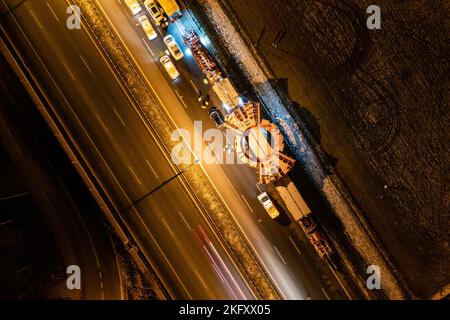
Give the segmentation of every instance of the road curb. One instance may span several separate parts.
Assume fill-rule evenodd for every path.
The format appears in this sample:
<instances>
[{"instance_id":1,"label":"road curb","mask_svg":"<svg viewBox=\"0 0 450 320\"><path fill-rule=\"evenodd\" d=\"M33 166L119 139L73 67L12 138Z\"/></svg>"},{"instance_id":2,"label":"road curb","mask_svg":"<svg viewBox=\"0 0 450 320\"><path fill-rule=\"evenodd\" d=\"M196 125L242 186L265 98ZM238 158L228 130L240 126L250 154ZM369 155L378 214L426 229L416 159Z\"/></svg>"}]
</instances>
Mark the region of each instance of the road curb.
<instances>
[{"instance_id":1,"label":"road curb","mask_svg":"<svg viewBox=\"0 0 450 320\"><path fill-rule=\"evenodd\" d=\"M270 79L274 78L270 69L259 55L232 11L224 0L201 0L199 2L216 32L221 38L230 54L241 67L242 71L252 84L254 90L274 122L278 124L297 160L305 172L326 200L334 213L345 226L345 233L366 266L373 265L379 265L383 278L383 294L390 299L402 299L413 296L406 284L402 283L400 275L389 258L387 253L369 226L362 213L337 175L331 173L331 167L325 159L323 150L311 141L311 136L304 126L300 128L297 123L302 123L301 118L286 104L286 100L274 87ZM360 270L359 266L349 265L353 273L359 281L359 286L368 297L374 297L365 286L365 270ZM344 261L349 261L348 257L344 257Z\"/></svg>"},{"instance_id":2,"label":"road curb","mask_svg":"<svg viewBox=\"0 0 450 320\"><path fill-rule=\"evenodd\" d=\"M127 233L127 229L124 225L120 218L116 219L117 215L117 211L114 206L105 190L91 169L89 163L85 160L76 143L65 128L63 123L56 113L52 104L40 86L32 73L27 67L23 59L8 38L4 40L2 36L0 39L0 48L2 52L20 80L54 135L73 165L91 194L108 220L111 224L114 231L127 249L131 252L132 246L131 235ZM163 300L167 299L168 295L165 291L157 282L155 278L140 256L135 256L135 261L141 271L151 283L154 290L159 299Z\"/></svg>"},{"instance_id":3,"label":"road curb","mask_svg":"<svg viewBox=\"0 0 450 320\"><path fill-rule=\"evenodd\" d=\"M82 17L88 25L101 47L132 99L142 115L149 132L154 136L156 142L166 157L171 153L167 152L178 144L170 139L171 135L174 128L160 109L156 98L144 81L112 30L104 19L95 3L91 0L74 0L83 11ZM268 276L258 263L254 255L247 245L227 212L209 185L200 168L196 165L181 177L189 189L194 190L189 194L197 200L193 202L200 206L211 222L235 257L247 279L262 299L280 299L278 294L270 281ZM184 169L180 167L178 171Z\"/></svg>"}]
</instances>

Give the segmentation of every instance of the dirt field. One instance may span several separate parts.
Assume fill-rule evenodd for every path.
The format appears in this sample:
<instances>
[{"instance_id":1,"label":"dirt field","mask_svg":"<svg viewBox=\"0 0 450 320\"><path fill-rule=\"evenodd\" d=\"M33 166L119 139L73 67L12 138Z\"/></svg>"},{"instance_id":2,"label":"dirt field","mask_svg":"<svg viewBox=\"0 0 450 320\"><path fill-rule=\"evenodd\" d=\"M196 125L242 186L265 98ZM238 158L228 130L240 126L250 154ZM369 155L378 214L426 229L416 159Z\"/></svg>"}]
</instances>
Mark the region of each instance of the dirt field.
<instances>
[{"instance_id":1,"label":"dirt field","mask_svg":"<svg viewBox=\"0 0 450 320\"><path fill-rule=\"evenodd\" d=\"M366 26L366 9L371 3L366 1L260 0L225 0L234 10L254 43L281 85L285 87L291 100L297 104L310 129L325 151L337 160L336 170L365 214L405 281L419 298L428 298L450 282L450 191L448 186L450 162L449 148L450 62L450 4L443 1L407 1L397 2L382 0L377 2L381 9L381 30L369 30Z\"/></svg>"}]
</instances>

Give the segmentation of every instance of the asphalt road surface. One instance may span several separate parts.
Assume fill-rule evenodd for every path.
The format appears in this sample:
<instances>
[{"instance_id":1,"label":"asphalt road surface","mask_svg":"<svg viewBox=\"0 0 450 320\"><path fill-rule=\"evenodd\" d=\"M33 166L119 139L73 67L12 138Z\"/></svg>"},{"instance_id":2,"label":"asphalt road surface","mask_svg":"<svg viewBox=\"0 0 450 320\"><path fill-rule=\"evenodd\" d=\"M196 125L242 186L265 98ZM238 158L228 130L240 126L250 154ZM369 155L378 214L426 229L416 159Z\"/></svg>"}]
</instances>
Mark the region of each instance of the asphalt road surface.
<instances>
[{"instance_id":1,"label":"asphalt road surface","mask_svg":"<svg viewBox=\"0 0 450 320\"><path fill-rule=\"evenodd\" d=\"M60 0L49 1L29 0L19 5L2 23L20 50L27 58L28 64L53 102L58 113L66 127L118 208L127 208L132 202L173 176L175 172L128 97L124 92L107 62L85 30L68 30L65 26L67 3ZM122 217L148 257L156 262L158 274L176 298L210 299L250 299L255 297L216 234L183 187L177 178L131 209L122 211ZM298 228L285 228L271 221L257 200L256 176L252 169L239 165L201 165L224 203L283 298L290 299L337 299L346 297L329 271L302 238ZM147 41L141 29L136 26L136 21L122 2L107 0L96 1L105 16L110 22L157 97L161 106L176 127L193 131L193 120L202 120L203 129L214 126L197 100L198 90L207 91L201 81L201 74L192 57L188 55L176 64L183 77L171 82L158 60L165 50L161 33L154 41ZM168 32L175 36L179 45L185 50L180 36L189 20L185 17L180 21L169 26ZM6 5L11 8L21 1L2 0L2 12Z\"/></svg>"},{"instance_id":2,"label":"asphalt road surface","mask_svg":"<svg viewBox=\"0 0 450 320\"><path fill-rule=\"evenodd\" d=\"M110 236L102 225L100 221L96 221L100 212L86 200L86 193L73 194L78 186L72 182L83 183L62 150L48 150L55 145L43 139L51 139L56 143L43 119L36 118L39 114L25 90L5 60L1 60L0 67L3 76L0 80L0 94L2 98L0 112L0 129L5 147L15 167L21 172L33 198L33 202L38 205L43 216L48 223L64 263L62 267L62 280L52 296L57 298L109 300L122 299L122 282L119 276L118 258ZM65 287L65 276L66 266L77 264L81 271L81 290L70 290ZM61 170L67 170L62 177ZM63 180L63 176L70 179ZM33 117L37 119L27 119Z\"/></svg>"}]
</instances>

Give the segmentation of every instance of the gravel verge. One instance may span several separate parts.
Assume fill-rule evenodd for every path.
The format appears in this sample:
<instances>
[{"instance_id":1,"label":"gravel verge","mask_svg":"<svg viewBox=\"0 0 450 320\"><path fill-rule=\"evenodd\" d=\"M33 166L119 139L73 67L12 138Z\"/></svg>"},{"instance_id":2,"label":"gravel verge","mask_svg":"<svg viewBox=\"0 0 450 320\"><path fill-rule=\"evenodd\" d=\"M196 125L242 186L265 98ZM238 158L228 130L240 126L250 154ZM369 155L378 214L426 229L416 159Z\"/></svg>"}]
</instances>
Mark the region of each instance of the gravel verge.
<instances>
[{"instance_id":1,"label":"gravel verge","mask_svg":"<svg viewBox=\"0 0 450 320\"><path fill-rule=\"evenodd\" d=\"M129 92L147 120L148 124L159 140L167 155L176 144L171 138L173 127L161 110L155 98L143 81L140 74L136 70L123 48L99 12L95 4L90 0L73 0L81 9L83 19L88 25L93 35L100 45L105 55L109 60ZM267 276L248 247L225 209L210 186L200 167L194 166L182 175L181 179L185 179L187 187L191 189L192 193L231 251L244 274L262 299L279 299L278 295ZM180 166L180 170L185 168Z\"/></svg>"},{"instance_id":2,"label":"gravel verge","mask_svg":"<svg viewBox=\"0 0 450 320\"><path fill-rule=\"evenodd\" d=\"M385 296L390 299L402 299L411 295L396 269L391 262L388 256L368 225L362 213L338 177L329 171L330 167L324 157L324 153L314 141L300 117L297 116L297 112L291 107L274 87L270 79L270 71L240 27L239 23L227 7L225 1L209 0L199 1L210 21L226 46L229 52L241 68L245 75L252 84L255 91L273 122L279 126L284 135L286 140L296 159L315 186L320 190L335 214L343 224L345 233L353 245L357 253L367 266L375 264L380 267L383 278L382 290ZM361 270L359 266L347 265L360 281L360 287L365 288L365 270ZM343 251L340 251L344 259L348 261Z\"/></svg>"}]
</instances>

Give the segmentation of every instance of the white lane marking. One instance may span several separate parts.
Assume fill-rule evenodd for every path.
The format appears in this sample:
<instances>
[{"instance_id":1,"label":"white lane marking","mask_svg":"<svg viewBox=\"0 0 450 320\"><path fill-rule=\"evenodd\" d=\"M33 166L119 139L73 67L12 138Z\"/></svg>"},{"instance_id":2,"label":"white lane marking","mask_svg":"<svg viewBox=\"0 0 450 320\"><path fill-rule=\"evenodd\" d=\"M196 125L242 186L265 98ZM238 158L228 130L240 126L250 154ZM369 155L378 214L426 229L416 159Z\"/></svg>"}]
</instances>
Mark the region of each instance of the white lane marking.
<instances>
[{"instance_id":1,"label":"white lane marking","mask_svg":"<svg viewBox=\"0 0 450 320\"><path fill-rule=\"evenodd\" d=\"M279 286L275 281L275 279L271 273L269 269L261 258L258 252L247 236L239 222L234 215L232 211L224 199L209 175L201 163L200 162L200 167L206 176L224 205L230 213L234 221L255 253L259 261L263 266L263 267L268 273L271 279L274 283L283 299L288 300L284 294ZM163 108L166 114L174 126L178 128L174 120L168 111L166 105L162 101L160 97L153 87L143 71L139 66L129 50L128 51L130 54L147 83L157 98L160 104ZM185 142L191 153L196 158L197 158L191 146ZM223 171L222 172L224 177L228 182L229 185L233 185L231 183ZM232 188L233 193L238 197L239 196L236 190ZM183 134L182 136L183 141L188 141ZM241 275L242 277L242 274L233 260L232 260ZM253 294L252 294L255 299L257 297ZM123 44L124 43L122 38L121 40ZM179 280L182 285L184 284ZM190 293L185 289L188 294ZM219 238L216 236L217 240Z\"/></svg>"},{"instance_id":2,"label":"white lane marking","mask_svg":"<svg viewBox=\"0 0 450 320\"><path fill-rule=\"evenodd\" d=\"M181 34L182 35L186 34L185 33L185 32L181 26L180 22L177 20L175 20L175 23Z\"/></svg>"},{"instance_id":3,"label":"white lane marking","mask_svg":"<svg viewBox=\"0 0 450 320\"><path fill-rule=\"evenodd\" d=\"M30 12L33 17L38 25L39 25L40 28L42 28L42 25L41 24L34 13L33 10L30 9Z\"/></svg>"},{"instance_id":4,"label":"white lane marking","mask_svg":"<svg viewBox=\"0 0 450 320\"><path fill-rule=\"evenodd\" d=\"M192 296L174 268L168 259L166 255L162 249L159 244L154 237L152 233L150 233L150 231L146 225L144 225L144 227L147 231L152 239L152 240L156 245L159 251L162 255L167 264L170 268L177 279L187 294L189 298L189 299L193 300ZM138 211L136 210L135 210L136 212ZM142 223L144 223L143 220ZM149 259L148 256L147 259Z\"/></svg>"},{"instance_id":5,"label":"white lane marking","mask_svg":"<svg viewBox=\"0 0 450 320\"><path fill-rule=\"evenodd\" d=\"M189 291L182 280L181 279L172 264L171 264L164 251L161 247L156 239L149 229L147 225L142 219L141 214L140 216L139 212L135 206L132 207L132 208L138 217L144 228L148 234L155 245L156 245L159 252L163 257L166 263L169 267L174 275L181 285L187 294L189 299L193 301L193 298ZM148 260L151 261L146 252L141 249L142 247L142 243L138 241L139 248L143 253ZM132 205L131 199L127 197L128 202ZM174 293L171 293L171 296L174 297ZM159 270L157 269L155 268L155 270Z\"/></svg>"},{"instance_id":6,"label":"white lane marking","mask_svg":"<svg viewBox=\"0 0 450 320\"><path fill-rule=\"evenodd\" d=\"M191 301L192 300L192 296L182 280L181 279L159 244L143 220L140 214L137 209L133 207L133 211L134 210L143 226L157 247L162 256L174 275L185 291ZM116 33L119 34L117 30L112 23L109 17L107 16L105 11L101 4L96 0L95 0L96 4L97 4ZM107 167L114 178L130 204L132 203L131 199L130 199L122 186L114 175L111 169ZM86 34L97 49L100 54L103 54L97 43L92 37L88 31L84 27L83 29ZM113 69L108 65L108 61L103 57L106 64L109 68L113 75L116 76L116 80L119 81L118 77L115 74ZM149 254L142 249L142 244L139 245L141 251L143 252L147 260L151 261L148 255ZM161 274L159 270L155 268L160 278L162 278ZM174 296L173 292L169 293L173 298ZM123 40L119 35L121 42L124 43ZM105 164L107 162L103 159L102 159ZM100 154L98 150L96 151Z\"/></svg>"},{"instance_id":7,"label":"white lane marking","mask_svg":"<svg viewBox=\"0 0 450 320\"><path fill-rule=\"evenodd\" d=\"M0 201L3 201L12 199L21 197L29 194L29 192L21 192L23 193L19 193L12 195L4 197L0 197Z\"/></svg>"},{"instance_id":8,"label":"white lane marking","mask_svg":"<svg viewBox=\"0 0 450 320\"><path fill-rule=\"evenodd\" d=\"M155 90L144 72L127 46L126 46L124 41L120 34L106 13L103 7L99 1L95 0L95 1L117 35L130 57L136 65L137 68L156 97L163 108L166 114L174 126L177 127L174 120L168 111L166 105L162 101L159 94ZM156 241L139 215L140 220L153 240L177 279L183 287L191 300L192 297L188 290L168 260L162 249ZM264 268L268 273L271 279L274 280L274 278L267 267L257 251L244 232L242 227L232 213L233 220L237 223L237 224L242 233L256 254L258 259L262 264ZM222 201L230 213L232 212L215 185L200 162L200 166ZM275 281L275 285L278 289L282 298L286 300L287 299ZM188 146L192 154L196 156L189 144ZM95 40L91 36L91 41L96 44ZM233 188L233 192L238 196L237 192ZM183 140L187 141L187 139L182 135ZM257 297L252 293L253 298ZM90 36L89 32L86 32L88 36ZM99 51L101 54L101 50L97 48ZM114 70L110 69L114 74ZM233 264L237 267L233 260ZM163 151L162 147L160 146L161 150ZM224 179L227 179L226 175ZM241 275L240 269L238 269Z\"/></svg>"},{"instance_id":9,"label":"white lane marking","mask_svg":"<svg viewBox=\"0 0 450 320\"><path fill-rule=\"evenodd\" d=\"M160 30L158 29L160 28L155 28L156 32L162 37L160 38L164 38L164 36Z\"/></svg>"},{"instance_id":10,"label":"white lane marking","mask_svg":"<svg viewBox=\"0 0 450 320\"><path fill-rule=\"evenodd\" d=\"M188 228L189 230L193 230L192 229L187 221L181 211L178 211L179 214L182 218L184 222Z\"/></svg>"},{"instance_id":11,"label":"white lane marking","mask_svg":"<svg viewBox=\"0 0 450 320\"><path fill-rule=\"evenodd\" d=\"M50 10L57 21L59 22L59 18L57 16L49 3L47 2L46 4Z\"/></svg>"},{"instance_id":12,"label":"white lane marking","mask_svg":"<svg viewBox=\"0 0 450 320\"><path fill-rule=\"evenodd\" d=\"M141 182L135 173L131 166L129 166L129 168L135 178L140 185L143 184Z\"/></svg>"},{"instance_id":13,"label":"white lane marking","mask_svg":"<svg viewBox=\"0 0 450 320\"><path fill-rule=\"evenodd\" d=\"M156 177L157 179L158 177L158 176L156 172L153 168L151 164L150 164L148 160L146 160L147 165L149 166L153 173Z\"/></svg>"},{"instance_id":14,"label":"white lane marking","mask_svg":"<svg viewBox=\"0 0 450 320\"><path fill-rule=\"evenodd\" d=\"M121 274L121 271L120 264L117 251L115 245L111 236L109 238L113 249L116 262L117 272L119 283L120 296L120 300L124 300L125 299L124 295L123 282Z\"/></svg>"},{"instance_id":15,"label":"white lane marking","mask_svg":"<svg viewBox=\"0 0 450 320\"><path fill-rule=\"evenodd\" d=\"M12 219L10 219L4 222L0 223L0 227L4 225L6 225L15 221Z\"/></svg>"},{"instance_id":16,"label":"white lane marking","mask_svg":"<svg viewBox=\"0 0 450 320\"><path fill-rule=\"evenodd\" d=\"M196 270L194 270L195 273L200 280L204 287L208 290L208 288L203 280Z\"/></svg>"},{"instance_id":17,"label":"white lane marking","mask_svg":"<svg viewBox=\"0 0 450 320\"><path fill-rule=\"evenodd\" d=\"M282 262L286 265L286 262L285 261L278 250L276 246L274 246L275 249L280 258L281 258Z\"/></svg>"},{"instance_id":18,"label":"white lane marking","mask_svg":"<svg viewBox=\"0 0 450 320\"><path fill-rule=\"evenodd\" d=\"M252 213L253 213L253 209L251 208L249 204L245 198L243 194L241 194L241 196L245 203Z\"/></svg>"},{"instance_id":19,"label":"white lane marking","mask_svg":"<svg viewBox=\"0 0 450 320\"><path fill-rule=\"evenodd\" d=\"M125 123L122 119L118 112L115 108L114 106L113 109L113 110L116 115L124 127L126 127Z\"/></svg>"},{"instance_id":20,"label":"white lane marking","mask_svg":"<svg viewBox=\"0 0 450 320\"><path fill-rule=\"evenodd\" d=\"M174 234L171 229L167 223L164 218L161 218L163 222L173 238L175 238L174 235Z\"/></svg>"},{"instance_id":21,"label":"white lane marking","mask_svg":"<svg viewBox=\"0 0 450 320\"><path fill-rule=\"evenodd\" d=\"M130 199L122 186L104 158L102 156L100 152L94 143L91 137L76 114L61 90L38 54L35 48L26 34L20 26L16 18L12 16L16 24L28 43L46 72L49 76L52 83L57 87L58 91L62 96L65 102L69 107L77 122L81 127L83 131L87 136L89 141L92 145L111 175L130 204L132 203ZM192 297L183 282L175 271L173 267L170 263L158 243L142 219L138 211L134 208L133 208L139 219L142 224L154 243L155 243L159 251L162 255L175 276L180 283L190 299L192 300ZM90 37L91 41L96 47L99 53L103 52L98 48L98 44L94 41L88 32L83 28L89 38ZM141 249L145 256L149 261L152 261L148 256L147 252ZM163 279L159 270L155 268L156 272L161 279ZM171 297L174 297L174 293L170 290L168 290ZM103 13L104 13L103 7L101 8ZM142 244L140 244L140 248L142 248ZM102 297L104 294L102 291Z\"/></svg>"},{"instance_id":22,"label":"white lane marking","mask_svg":"<svg viewBox=\"0 0 450 320\"><path fill-rule=\"evenodd\" d=\"M16 24L28 43L46 72L49 76L52 82L56 87L67 105L85 134L104 164L126 198L129 203L132 204L131 200L120 183L112 170L93 141L87 130L74 111L72 107L52 76L29 39L14 16L12 16ZM165 261L187 294L189 299L192 300L192 296L168 259L164 252L143 220L139 212L134 207L133 209L146 231L150 236L152 241L154 242ZM83 29L100 54L103 53L98 47L97 42L93 39L85 28ZM148 261L152 261L146 251L142 250L142 243L139 243L139 247ZM159 270L155 268L156 273L160 279L163 279ZM170 290L168 290L171 297L174 297L174 293ZM98 264L98 257L94 249L95 256ZM105 13L103 8L100 6L103 13ZM104 292L102 292L102 298L104 298ZM96 0L96 4L100 4ZM108 21L111 22L108 17ZM114 71L110 69L112 73ZM133 237L137 237L134 234Z\"/></svg>"},{"instance_id":23,"label":"white lane marking","mask_svg":"<svg viewBox=\"0 0 450 320\"><path fill-rule=\"evenodd\" d=\"M102 277L102 272L100 271L98 272L100 281L101 295L101 300L104 300L104 285Z\"/></svg>"},{"instance_id":24,"label":"white lane marking","mask_svg":"<svg viewBox=\"0 0 450 320\"><path fill-rule=\"evenodd\" d=\"M80 53L80 57L86 67L90 74L94 74L93 73L89 66L82 55Z\"/></svg>"},{"instance_id":25,"label":"white lane marking","mask_svg":"<svg viewBox=\"0 0 450 320\"><path fill-rule=\"evenodd\" d=\"M197 94L201 94L200 93L196 86L192 80L191 78L190 82L193 87L197 93Z\"/></svg>"},{"instance_id":26,"label":"white lane marking","mask_svg":"<svg viewBox=\"0 0 450 320\"><path fill-rule=\"evenodd\" d=\"M325 288L321 288L321 289L325 295L328 300L330 300L330 299L325 290L323 289Z\"/></svg>"},{"instance_id":27,"label":"white lane marking","mask_svg":"<svg viewBox=\"0 0 450 320\"><path fill-rule=\"evenodd\" d=\"M185 108L188 109L188 107L184 101L182 96L180 95L178 91L174 89L175 92L179 99L182 103Z\"/></svg>"},{"instance_id":28,"label":"white lane marking","mask_svg":"<svg viewBox=\"0 0 450 320\"><path fill-rule=\"evenodd\" d=\"M98 120L106 132L108 135L109 133L109 131L104 123L98 114L96 114L96 116Z\"/></svg>"},{"instance_id":29,"label":"white lane marking","mask_svg":"<svg viewBox=\"0 0 450 320\"><path fill-rule=\"evenodd\" d=\"M291 242L299 254L302 255L302 254L292 238L291 237L290 235L289 238Z\"/></svg>"},{"instance_id":30,"label":"white lane marking","mask_svg":"<svg viewBox=\"0 0 450 320\"><path fill-rule=\"evenodd\" d=\"M67 62L63 62L63 64L70 76L74 81L76 80L73 74L70 69L66 63Z\"/></svg>"},{"instance_id":31,"label":"white lane marking","mask_svg":"<svg viewBox=\"0 0 450 320\"><path fill-rule=\"evenodd\" d=\"M153 56L155 56L152 50L148 44L147 43L145 39L146 38L142 38L143 41L145 45L152 55Z\"/></svg>"}]
</instances>

